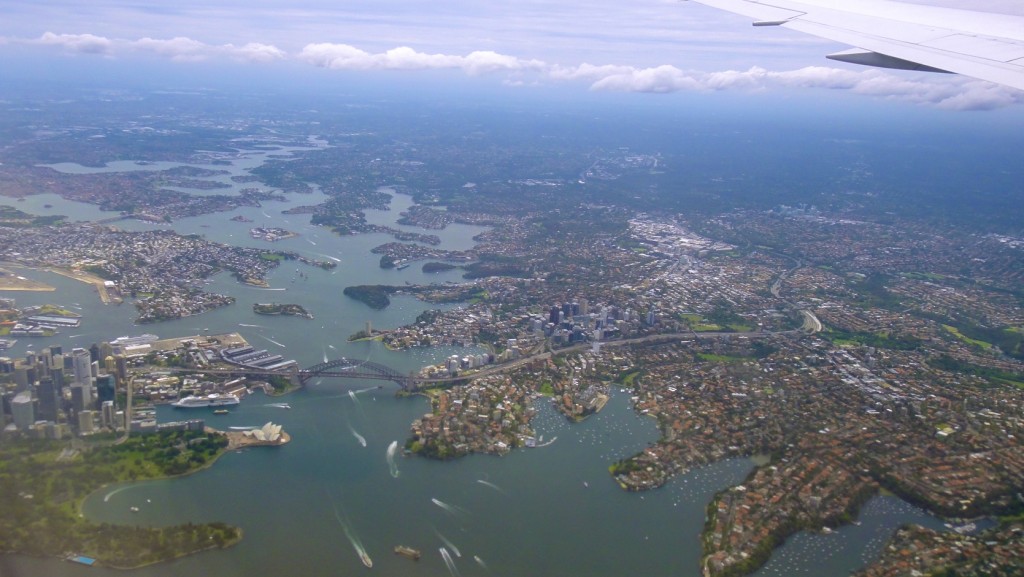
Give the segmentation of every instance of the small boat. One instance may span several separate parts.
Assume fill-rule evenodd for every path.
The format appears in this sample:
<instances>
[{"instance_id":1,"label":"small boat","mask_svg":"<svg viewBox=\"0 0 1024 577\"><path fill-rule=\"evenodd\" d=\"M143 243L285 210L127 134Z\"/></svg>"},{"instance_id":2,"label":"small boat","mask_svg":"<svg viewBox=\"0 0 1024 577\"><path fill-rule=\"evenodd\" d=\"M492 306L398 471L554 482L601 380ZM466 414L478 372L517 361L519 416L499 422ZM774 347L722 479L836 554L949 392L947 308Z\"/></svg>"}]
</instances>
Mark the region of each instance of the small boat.
<instances>
[{"instance_id":1,"label":"small boat","mask_svg":"<svg viewBox=\"0 0 1024 577\"><path fill-rule=\"evenodd\" d=\"M421 556L421 552L418 550L407 546L401 545L396 545L394 548L394 553L408 558L414 560L419 560Z\"/></svg>"},{"instance_id":2,"label":"small boat","mask_svg":"<svg viewBox=\"0 0 1024 577\"><path fill-rule=\"evenodd\" d=\"M365 551L360 550L358 552L362 562L367 568L372 568L373 564L372 560L369 556Z\"/></svg>"},{"instance_id":3,"label":"small boat","mask_svg":"<svg viewBox=\"0 0 1024 577\"><path fill-rule=\"evenodd\" d=\"M129 508L131 512L135 513L139 512L139 508L137 506L133 506Z\"/></svg>"},{"instance_id":4,"label":"small boat","mask_svg":"<svg viewBox=\"0 0 1024 577\"><path fill-rule=\"evenodd\" d=\"M217 409L213 411L213 413L219 415L227 414L230 412L226 409Z\"/></svg>"}]
</instances>

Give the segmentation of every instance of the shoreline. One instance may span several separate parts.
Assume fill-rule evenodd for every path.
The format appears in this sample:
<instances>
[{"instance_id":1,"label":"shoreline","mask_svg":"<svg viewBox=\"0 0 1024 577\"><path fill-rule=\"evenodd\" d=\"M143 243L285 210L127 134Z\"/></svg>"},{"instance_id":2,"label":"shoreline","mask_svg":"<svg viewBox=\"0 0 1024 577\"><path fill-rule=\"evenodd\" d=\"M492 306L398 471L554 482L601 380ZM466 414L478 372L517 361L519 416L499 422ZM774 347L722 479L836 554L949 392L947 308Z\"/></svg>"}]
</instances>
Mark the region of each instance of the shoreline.
<instances>
[{"instance_id":1,"label":"shoreline","mask_svg":"<svg viewBox=\"0 0 1024 577\"><path fill-rule=\"evenodd\" d=\"M228 446L211 459L202 465L192 470L176 475L167 475L133 481L121 481L105 484L92 491L85 496L76 504L75 509L79 518L83 519L88 523L93 523L84 514L84 503L89 499L111 487L120 485L127 486L162 480L186 477L211 468L224 456L230 452L251 447L268 446L280 446L290 443L292 439L288 433L282 431L280 442L260 441L246 435L241 431L224 431L210 427L205 427L204 431L210 434L217 434L225 436L229 442ZM172 557L131 566L122 566L107 564L97 560L99 566L124 571L128 571L158 564L170 562L192 555L216 549L226 549L234 546L241 542L244 537L243 528L231 525L239 532L237 538L221 546L213 545L205 548L192 551L177 553ZM67 561L67 555L56 557ZM25 554L14 551L9 554Z\"/></svg>"},{"instance_id":2,"label":"shoreline","mask_svg":"<svg viewBox=\"0 0 1024 577\"><path fill-rule=\"evenodd\" d=\"M100 299L103 304L122 303L121 297L112 297L108 292L105 285L106 280L94 275L80 271L49 266L33 266L20 263L6 261L0 263L0 267L20 268L53 273L81 282L93 285L98 293ZM55 290L54 286L47 289L14 289L0 288L0 290L28 290L51 291ZM37 284L48 286L43 283L33 282Z\"/></svg>"}]
</instances>

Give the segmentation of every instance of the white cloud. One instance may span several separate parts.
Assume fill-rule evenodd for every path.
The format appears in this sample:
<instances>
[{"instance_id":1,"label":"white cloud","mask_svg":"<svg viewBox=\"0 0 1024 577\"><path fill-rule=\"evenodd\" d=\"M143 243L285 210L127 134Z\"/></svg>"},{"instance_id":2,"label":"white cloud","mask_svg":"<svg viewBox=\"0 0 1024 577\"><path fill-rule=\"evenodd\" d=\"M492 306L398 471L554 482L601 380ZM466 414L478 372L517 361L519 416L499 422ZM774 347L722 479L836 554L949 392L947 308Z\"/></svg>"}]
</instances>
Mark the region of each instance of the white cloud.
<instances>
[{"instance_id":1,"label":"white cloud","mask_svg":"<svg viewBox=\"0 0 1024 577\"><path fill-rule=\"evenodd\" d=\"M613 73L593 82L591 86L591 90L606 90L636 92L666 93L687 90L700 90L707 89L696 78L671 65L663 65L654 68L634 69L624 72Z\"/></svg>"},{"instance_id":2,"label":"white cloud","mask_svg":"<svg viewBox=\"0 0 1024 577\"><path fill-rule=\"evenodd\" d=\"M287 54L282 50L272 45L257 43L248 43L243 46L237 47L230 44L224 46L223 48L226 52L239 59L251 62L258 62L262 63L269 62L286 58Z\"/></svg>"},{"instance_id":3,"label":"white cloud","mask_svg":"<svg viewBox=\"0 0 1024 577\"><path fill-rule=\"evenodd\" d=\"M437 69L460 69L470 75L474 75L500 71L541 70L546 66L543 62L532 60L524 60L490 51L475 51L465 56L455 55L422 53L406 46L397 47L380 53L370 53L347 44L320 43L307 45L298 56L299 59L319 67L337 70L414 70Z\"/></svg>"},{"instance_id":4,"label":"white cloud","mask_svg":"<svg viewBox=\"0 0 1024 577\"><path fill-rule=\"evenodd\" d=\"M556 65L550 68L548 75L552 78L560 80L586 80L592 82L610 76L617 74L628 74L636 70L630 66L610 65L602 65L598 66L587 63L574 67L564 67Z\"/></svg>"},{"instance_id":5,"label":"white cloud","mask_svg":"<svg viewBox=\"0 0 1024 577\"><path fill-rule=\"evenodd\" d=\"M562 80L590 80L592 90L603 90L637 92L719 91L732 90L761 91L792 88L846 90L862 95L906 101L957 110L986 110L1024 103L1024 93L998 85L957 76L944 77L932 74L902 75L875 69L854 70L815 66L786 71L771 71L758 67L743 71L731 70L707 73L685 72L672 66L639 69L630 67L619 67L582 65L575 69L555 68L550 71L550 78Z\"/></svg>"},{"instance_id":6,"label":"white cloud","mask_svg":"<svg viewBox=\"0 0 1024 577\"><path fill-rule=\"evenodd\" d=\"M811 66L792 70L774 71L759 67L711 72L686 71L671 65L648 67L584 63L573 66L550 64L534 59L526 59L490 50L472 51L464 55L420 51L408 46L400 46L379 52L371 52L343 43L308 43L298 54L290 55L272 44L258 43L213 45L185 37L162 39L117 40L91 34L57 34L48 32L35 39L19 39L0 36L0 44L13 43L58 46L69 52L113 56L126 52L147 52L177 61L190 62L219 57L254 63L265 63L292 58L319 67L335 70L394 70L399 71L445 69L460 70L469 76L505 72L504 84L511 86L531 86L553 82L585 82L594 91L657 93L739 90L753 92L786 89L816 89L843 90L872 97L906 101L955 110L986 110L1024 103L1024 92L960 76L890 72L871 68L858 69Z\"/></svg>"},{"instance_id":7,"label":"white cloud","mask_svg":"<svg viewBox=\"0 0 1024 577\"><path fill-rule=\"evenodd\" d=\"M57 34L50 32L46 32L39 38L32 42L39 44L59 46L68 51L89 54L108 54L113 46L113 42L107 38L90 34Z\"/></svg>"},{"instance_id":8,"label":"white cloud","mask_svg":"<svg viewBox=\"0 0 1024 577\"><path fill-rule=\"evenodd\" d=\"M155 39L146 37L130 43L134 48L153 52L176 61L197 61L206 59L215 51L214 47L186 37L177 37L167 40Z\"/></svg>"}]
</instances>

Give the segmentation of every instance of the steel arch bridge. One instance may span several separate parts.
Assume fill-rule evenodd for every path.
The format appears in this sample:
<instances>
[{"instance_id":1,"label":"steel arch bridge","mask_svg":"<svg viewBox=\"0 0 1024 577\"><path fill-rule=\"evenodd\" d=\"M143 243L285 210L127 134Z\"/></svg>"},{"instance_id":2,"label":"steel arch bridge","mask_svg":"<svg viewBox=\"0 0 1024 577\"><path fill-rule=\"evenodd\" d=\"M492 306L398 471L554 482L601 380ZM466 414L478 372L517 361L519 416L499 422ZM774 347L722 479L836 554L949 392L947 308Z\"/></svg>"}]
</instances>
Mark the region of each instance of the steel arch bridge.
<instances>
[{"instance_id":1,"label":"steel arch bridge","mask_svg":"<svg viewBox=\"0 0 1024 577\"><path fill-rule=\"evenodd\" d=\"M416 379L385 365L369 361L360 361L342 357L317 364L298 371L298 379L303 386L312 378L325 377L354 378L382 380L395 382L404 389L415 388Z\"/></svg>"}]
</instances>

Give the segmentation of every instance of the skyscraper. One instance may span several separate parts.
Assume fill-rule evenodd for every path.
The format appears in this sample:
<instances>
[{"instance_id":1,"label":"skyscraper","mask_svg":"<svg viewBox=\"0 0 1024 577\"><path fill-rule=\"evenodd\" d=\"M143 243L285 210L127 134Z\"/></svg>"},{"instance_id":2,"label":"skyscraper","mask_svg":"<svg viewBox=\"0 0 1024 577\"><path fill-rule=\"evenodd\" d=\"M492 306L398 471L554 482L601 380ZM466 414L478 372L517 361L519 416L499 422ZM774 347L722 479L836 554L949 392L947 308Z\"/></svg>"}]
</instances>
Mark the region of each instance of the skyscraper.
<instances>
[{"instance_id":1,"label":"skyscraper","mask_svg":"<svg viewBox=\"0 0 1024 577\"><path fill-rule=\"evenodd\" d=\"M102 405L106 401L114 401L116 392L114 375L110 374L100 374L96 379L96 404Z\"/></svg>"},{"instance_id":2,"label":"skyscraper","mask_svg":"<svg viewBox=\"0 0 1024 577\"><path fill-rule=\"evenodd\" d=\"M71 387L72 407L78 412L91 409L94 405L92 397L91 385L75 382Z\"/></svg>"},{"instance_id":3,"label":"skyscraper","mask_svg":"<svg viewBox=\"0 0 1024 577\"><path fill-rule=\"evenodd\" d=\"M11 410L15 425L19 431L26 431L30 430L35 422L35 410L31 392L27 391L20 391L14 398L11 403Z\"/></svg>"},{"instance_id":4,"label":"skyscraper","mask_svg":"<svg viewBox=\"0 0 1024 577\"><path fill-rule=\"evenodd\" d=\"M87 384L91 387L93 384L92 367L91 369L92 359L89 350L81 348L73 348L72 353L73 361L72 368L75 382L80 383Z\"/></svg>"},{"instance_id":5,"label":"skyscraper","mask_svg":"<svg viewBox=\"0 0 1024 577\"><path fill-rule=\"evenodd\" d=\"M36 388L38 400L38 419L43 420L57 422L60 405L60 401L59 397L60 389L51 377L42 378Z\"/></svg>"}]
</instances>

